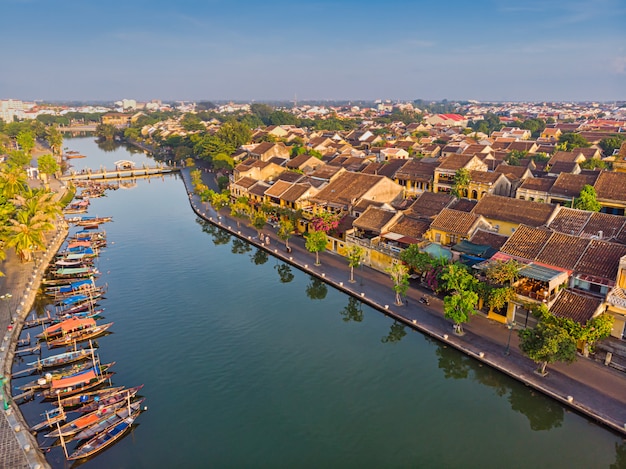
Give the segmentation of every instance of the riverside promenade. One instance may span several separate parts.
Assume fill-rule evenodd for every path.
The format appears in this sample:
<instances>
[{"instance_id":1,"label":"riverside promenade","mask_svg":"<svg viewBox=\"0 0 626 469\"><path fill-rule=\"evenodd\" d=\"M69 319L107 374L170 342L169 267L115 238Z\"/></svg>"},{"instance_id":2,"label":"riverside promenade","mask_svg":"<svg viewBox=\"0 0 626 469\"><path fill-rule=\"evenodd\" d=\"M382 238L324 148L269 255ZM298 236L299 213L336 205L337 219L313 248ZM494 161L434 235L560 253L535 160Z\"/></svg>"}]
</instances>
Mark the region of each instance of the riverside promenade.
<instances>
[{"instance_id":1,"label":"riverside promenade","mask_svg":"<svg viewBox=\"0 0 626 469\"><path fill-rule=\"evenodd\" d=\"M620 434L626 435L626 374L580 355L573 364L558 363L547 366L548 376L542 377L535 373L537 365L521 353L517 334L504 325L488 319L479 313L463 326L465 333L460 337L453 332L453 324L444 317L442 300L415 285L410 286L403 305L396 305L392 281L388 275L365 266L355 270L355 283L349 283L350 274L347 260L335 253L327 252L320 253L320 265L315 266L315 255L306 250L303 237L295 236L289 239L290 253L286 251L284 242L277 238L275 231L266 228L260 237L256 230L243 224L239 227L236 219L230 217L227 209L217 212L207 203L203 203L198 196L193 194L190 174L191 168L184 168L181 172L189 197L191 207L199 217L264 250L281 260L360 300L406 326L430 336L556 400L579 413ZM202 174L203 181L208 187L217 190L214 174L205 170ZM429 294L431 304L425 305L418 301L424 294Z\"/></svg>"}]
</instances>

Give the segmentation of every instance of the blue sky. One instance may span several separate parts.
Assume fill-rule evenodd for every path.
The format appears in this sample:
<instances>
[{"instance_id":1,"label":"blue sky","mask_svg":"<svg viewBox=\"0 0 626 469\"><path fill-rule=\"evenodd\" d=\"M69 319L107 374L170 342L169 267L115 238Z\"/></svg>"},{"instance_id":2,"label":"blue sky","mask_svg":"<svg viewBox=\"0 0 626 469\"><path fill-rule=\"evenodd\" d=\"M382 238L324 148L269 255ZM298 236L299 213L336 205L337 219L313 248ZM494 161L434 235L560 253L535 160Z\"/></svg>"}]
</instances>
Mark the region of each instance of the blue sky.
<instances>
[{"instance_id":1,"label":"blue sky","mask_svg":"<svg viewBox=\"0 0 626 469\"><path fill-rule=\"evenodd\" d=\"M529 101L626 100L626 0L476 0L472 1L366 0L274 0L258 1L236 0L105 0L0 0L2 16L0 66L0 99L92 100L149 99L176 100L245 100L374 99L475 99L483 101Z\"/></svg>"}]
</instances>

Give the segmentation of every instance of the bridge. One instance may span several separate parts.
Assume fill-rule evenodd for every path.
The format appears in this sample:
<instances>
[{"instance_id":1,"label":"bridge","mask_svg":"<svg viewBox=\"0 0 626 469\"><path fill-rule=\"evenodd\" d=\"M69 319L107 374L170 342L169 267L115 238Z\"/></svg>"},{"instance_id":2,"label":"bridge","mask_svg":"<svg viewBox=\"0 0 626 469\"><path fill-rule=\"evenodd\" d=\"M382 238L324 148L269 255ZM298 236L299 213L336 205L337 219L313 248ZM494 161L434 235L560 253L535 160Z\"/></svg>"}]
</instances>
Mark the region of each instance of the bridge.
<instances>
[{"instance_id":1,"label":"bridge","mask_svg":"<svg viewBox=\"0 0 626 469\"><path fill-rule=\"evenodd\" d=\"M140 168L130 167L124 167L124 165L119 165L114 169L107 169L103 168L98 170L86 169L79 171L72 170L69 174L63 175L60 179L64 181L81 180L90 180L135 179L141 177L148 177L177 172L181 169L178 168L160 164L153 166L144 166Z\"/></svg>"}]
</instances>

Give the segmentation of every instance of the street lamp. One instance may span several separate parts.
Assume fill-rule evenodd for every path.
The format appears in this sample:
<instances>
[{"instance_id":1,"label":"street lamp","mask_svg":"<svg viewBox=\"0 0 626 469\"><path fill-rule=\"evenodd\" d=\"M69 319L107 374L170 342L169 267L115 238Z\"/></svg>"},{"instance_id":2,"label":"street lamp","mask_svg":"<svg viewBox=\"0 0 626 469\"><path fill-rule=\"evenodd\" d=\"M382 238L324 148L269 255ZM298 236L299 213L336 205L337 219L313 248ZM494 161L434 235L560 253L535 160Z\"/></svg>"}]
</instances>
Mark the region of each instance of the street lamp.
<instances>
[{"instance_id":1,"label":"street lamp","mask_svg":"<svg viewBox=\"0 0 626 469\"><path fill-rule=\"evenodd\" d=\"M506 324L509 331L508 338L506 346L504 353L507 357L510 353L510 343L512 331L515 325L514 322L511 321Z\"/></svg>"}]
</instances>

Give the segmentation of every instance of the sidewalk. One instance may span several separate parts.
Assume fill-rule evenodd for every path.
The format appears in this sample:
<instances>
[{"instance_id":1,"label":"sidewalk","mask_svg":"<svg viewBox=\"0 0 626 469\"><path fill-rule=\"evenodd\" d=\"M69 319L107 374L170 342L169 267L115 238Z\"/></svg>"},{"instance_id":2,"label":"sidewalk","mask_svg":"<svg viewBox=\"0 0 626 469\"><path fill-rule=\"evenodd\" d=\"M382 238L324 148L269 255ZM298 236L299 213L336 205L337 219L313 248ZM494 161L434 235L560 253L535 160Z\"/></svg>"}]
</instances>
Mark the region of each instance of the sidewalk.
<instances>
[{"instance_id":1,"label":"sidewalk","mask_svg":"<svg viewBox=\"0 0 626 469\"><path fill-rule=\"evenodd\" d=\"M355 269L355 283L349 283L349 269L347 260L331 252L320 253L320 266L314 266L315 255L305 250L303 237L292 237L289 241L291 252L287 253L283 243L270 229L264 229L263 234L271 239L268 245L262 244L258 238L256 230L242 224L238 228L235 220L231 219L227 209L218 214L208 203L202 203L199 197L192 193L189 169L183 169L181 173L189 194L190 203L198 216L267 251L276 257L312 275L316 276L340 290L355 297L400 322L439 340L553 398L575 410L619 433L626 435L626 377L623 373L581 356L570 365L559 363L547 366L548 376L542 377L533 372L538 366L520 352L517 332L510 333L506 327L479 314L475 315L464 327L465 334L459 337L453 333L452 323L444 318L442 300L429 294L431 301L427 307L418 301L427 291L411 285L407 294L408 304L398 306L394 304L395 298L390 277L386 274L367 267ZM203 182L212 188L217 189L213 173L203 172ZM504 353L509 343L509 354Z\"/></svg>"}]
</instances>

